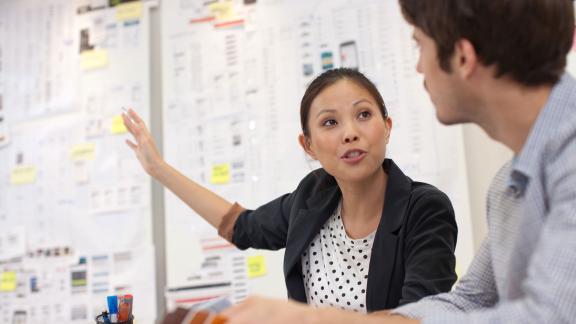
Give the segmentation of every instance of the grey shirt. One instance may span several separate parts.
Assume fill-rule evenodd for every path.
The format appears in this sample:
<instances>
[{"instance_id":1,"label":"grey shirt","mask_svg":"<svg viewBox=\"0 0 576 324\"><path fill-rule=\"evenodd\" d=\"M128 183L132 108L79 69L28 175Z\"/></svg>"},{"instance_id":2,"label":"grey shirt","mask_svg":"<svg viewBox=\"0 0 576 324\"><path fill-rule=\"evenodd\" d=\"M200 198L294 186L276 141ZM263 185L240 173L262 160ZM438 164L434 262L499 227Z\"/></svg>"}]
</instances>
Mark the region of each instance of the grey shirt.
<instances>
[{"instance_id":1,"label":"grey shirt","mask_svg":"<svg viewBox=\"0 0 576 324\"><path fill-rule=\"evenodd\" d=\"M493 180L488 194L487 207L488 235L477 253L467 273L451 292L429 297L397 309L393 312L411 317L422 319L424 323L576 323L576 81L566 73L554 87L546 104L540 113L521 152L502 168Z\"/></svg>"}]
</instances>

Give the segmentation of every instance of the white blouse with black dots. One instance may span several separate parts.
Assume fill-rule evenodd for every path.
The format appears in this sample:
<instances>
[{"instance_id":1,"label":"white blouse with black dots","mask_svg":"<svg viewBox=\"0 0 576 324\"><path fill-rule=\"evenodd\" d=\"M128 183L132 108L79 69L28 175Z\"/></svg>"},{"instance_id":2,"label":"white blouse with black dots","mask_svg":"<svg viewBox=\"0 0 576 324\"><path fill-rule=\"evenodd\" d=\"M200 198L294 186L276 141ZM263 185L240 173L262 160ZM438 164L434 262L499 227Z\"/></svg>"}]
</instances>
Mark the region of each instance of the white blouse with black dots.
<instances>
[{"instance_id":1,"label":"white blouse with black dots","mask_svg":"<svg viewBox=\"0 0 576 324\"><path fill-rule=\"evenodd\" d=\"M369 265L375 232L362 239L352 239L347 236L341 217L341 209L340 204L335 212L322 227L318 235L313 239L308 248L302 255L302 271L308 304L315 306L325 306L338 307L342 309L366 313L366 291Z\"/></svg>"}]
</instances>

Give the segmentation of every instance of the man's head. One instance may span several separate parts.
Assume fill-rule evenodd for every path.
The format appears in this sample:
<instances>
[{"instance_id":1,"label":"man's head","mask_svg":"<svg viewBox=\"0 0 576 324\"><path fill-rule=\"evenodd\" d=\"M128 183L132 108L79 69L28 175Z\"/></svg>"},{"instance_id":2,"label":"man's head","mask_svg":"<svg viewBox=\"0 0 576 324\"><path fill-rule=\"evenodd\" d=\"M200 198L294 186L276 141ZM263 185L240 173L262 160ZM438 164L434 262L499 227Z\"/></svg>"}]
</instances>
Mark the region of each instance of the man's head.
<instances>
[{"instance_id":1,"label":"man's head","mask_svg":"<svg viewBox=\"0 0 576 324\"><path fill-rule=\"evenodd\" d=\"M535 90L550 87L559 80L565 68L567 55L571 48L574 26L573 0L499 0L495 1L475 0L399 0L404 15L408 22L414 26L414 37L420 48L420 55L416 70L424 75L425 85L435 106L438 120L445 124L474 122L485 128L500 113L501 99L513 89Z\"/></svg>"},{"instance_id":2,"label":"man's head","mask_svg":"<svg viewBox=\"0 0 576 324\"><path fill-rule=\"evenodd\" d=\"M435 41L438 54L438 60L442 69L447 72L451 71L450 60L453 56L458 40L467 39L473 46L480 63L486 66L495 66L496 77L507 75L524 86L536 86L556 83L562 74L566 63L566 57L571 48L574 30L574 13L572 0L499 0L495 1L477 0L399 0L404 16L409 22Z\"/></svg>"}]
</instances>

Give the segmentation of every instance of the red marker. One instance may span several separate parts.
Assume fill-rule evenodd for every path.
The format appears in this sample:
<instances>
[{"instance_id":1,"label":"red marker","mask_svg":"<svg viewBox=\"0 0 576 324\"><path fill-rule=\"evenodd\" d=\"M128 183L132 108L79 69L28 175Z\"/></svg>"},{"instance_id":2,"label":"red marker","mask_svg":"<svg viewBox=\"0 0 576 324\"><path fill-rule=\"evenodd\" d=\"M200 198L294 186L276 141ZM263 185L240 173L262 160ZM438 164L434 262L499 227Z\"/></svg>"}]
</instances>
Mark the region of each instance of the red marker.
<instances>
[{"instance_id":1,"label":"red marker","mask_svg":"<svg viewBox=\"0 0 576 324\"><path fill-rule=\"evenodd\" d=\"M132 312L133 298L133 296L128 294L128 295L121 296L120 295L119 300L118 321L121 322L128 321Z\"/></svg>"}]
</instances>

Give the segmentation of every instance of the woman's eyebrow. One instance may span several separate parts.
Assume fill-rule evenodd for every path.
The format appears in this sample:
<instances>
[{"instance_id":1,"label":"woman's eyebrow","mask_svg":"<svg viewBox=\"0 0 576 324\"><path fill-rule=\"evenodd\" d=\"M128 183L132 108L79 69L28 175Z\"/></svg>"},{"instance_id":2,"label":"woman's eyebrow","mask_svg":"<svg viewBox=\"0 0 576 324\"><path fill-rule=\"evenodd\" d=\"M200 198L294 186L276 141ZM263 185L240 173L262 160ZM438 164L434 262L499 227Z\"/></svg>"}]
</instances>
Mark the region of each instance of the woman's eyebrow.
<instances>
[{"instance_id":1,"label":"woman's eyebrow","mask_svg":"<svg viewBox=\"0 0 576 324\"><path fill-rule=\"evenodd\" d=\"M364 102L369 104L373 104L370 100L366 99L360 99L356 101L353 104L353 106L355 106L359 104Z\"/></svg>"},{"instance_id":2,"label":"woman's eyebrow","mask_svg":"<svg viewBox=\"0 0 576 324\"><path fill-rule=\"evenodd\" d=\"M326 108L325 109L321 109L317 114L316 117L317 117L324 113L335 113L336 111L336 109Z\"/></svg>"}]
</instances>

